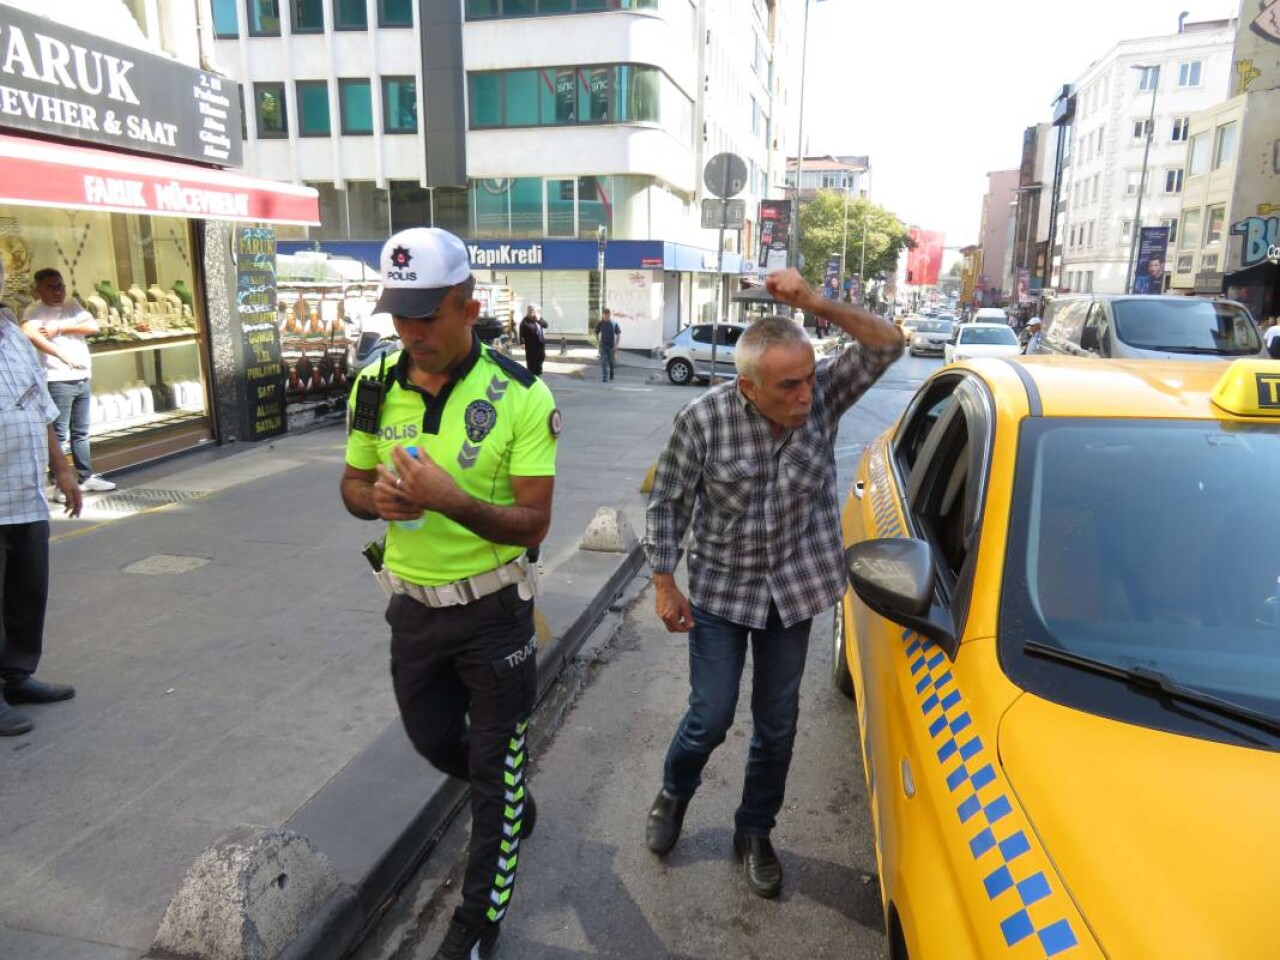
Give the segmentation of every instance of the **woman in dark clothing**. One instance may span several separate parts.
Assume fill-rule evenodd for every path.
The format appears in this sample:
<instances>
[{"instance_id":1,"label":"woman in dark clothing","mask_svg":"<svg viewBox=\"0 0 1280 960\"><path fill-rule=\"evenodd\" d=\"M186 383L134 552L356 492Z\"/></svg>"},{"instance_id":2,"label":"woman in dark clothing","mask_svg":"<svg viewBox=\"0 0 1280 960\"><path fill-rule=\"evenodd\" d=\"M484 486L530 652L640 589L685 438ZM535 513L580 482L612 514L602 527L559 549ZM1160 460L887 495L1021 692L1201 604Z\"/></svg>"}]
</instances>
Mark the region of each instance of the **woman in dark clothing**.
<instances>
[{"instance_id":1,"label":"woman in dark clothing","mask_svg":"<svg viewBox=\"0 0 1280 960\"><path fill-rule=\"evenodd\" d=\"M545 356L545 334L546 322L537 316L535 307L530 304L519 326L519 338L525 352L525 364L530 373L540 377L542 373Z\"/></svg>"}]
</instances>

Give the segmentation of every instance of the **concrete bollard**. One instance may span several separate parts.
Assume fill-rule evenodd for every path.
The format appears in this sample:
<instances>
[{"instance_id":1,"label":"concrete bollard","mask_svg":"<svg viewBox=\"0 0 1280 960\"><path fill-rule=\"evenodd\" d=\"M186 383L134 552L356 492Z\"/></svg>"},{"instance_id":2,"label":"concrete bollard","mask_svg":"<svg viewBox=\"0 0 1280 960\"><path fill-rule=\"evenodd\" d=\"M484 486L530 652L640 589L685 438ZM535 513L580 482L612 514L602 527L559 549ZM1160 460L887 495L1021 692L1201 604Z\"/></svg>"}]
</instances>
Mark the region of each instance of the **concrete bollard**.
<instances>
[{"instance_id":1,"label":"concrete bollard","mask_svg":"<svg viewBox=\"0 0 1280 960\"><path fill-rule=\"evenodd\" d=\"M620 509L605 507L599 509L588 526L580 546L582 550L598 552L629 553L636 545L638 541L625 514Z\"/></svg>"},{"instance_id":2,"label":"concrete bollard","mask_svg":"<svg viewBox=\"0 0 1280 960\"><path fill-rule=\"evenodd\" d=\"M297 952L298 943L318 916L342 910L344 900L354 900L354 893L340 882L328 858L302 836L287 831L273 830L257 834L246 832L207 848L195 861L166 910L149 955L197 960L274 960Z\"/></svg>"}]
</instances>

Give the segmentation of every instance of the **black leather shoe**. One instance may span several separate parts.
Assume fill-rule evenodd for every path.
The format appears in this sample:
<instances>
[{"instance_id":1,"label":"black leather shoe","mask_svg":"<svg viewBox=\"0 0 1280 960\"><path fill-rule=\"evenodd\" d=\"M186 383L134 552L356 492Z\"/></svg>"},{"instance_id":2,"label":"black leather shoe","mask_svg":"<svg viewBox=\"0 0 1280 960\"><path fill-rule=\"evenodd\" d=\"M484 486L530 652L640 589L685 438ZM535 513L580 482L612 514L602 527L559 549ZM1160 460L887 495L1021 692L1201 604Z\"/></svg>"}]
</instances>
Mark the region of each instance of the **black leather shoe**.
<instances>
[{"instance_id":1,"label":"black leather shoe","mask_svg":"<svg viewBox=\"0 0 1280 960\"><path fill-rule=\"evenodd\" d=\"M11 704L33 703L38 704L49 703L67 700L75 697L75 689L68 685L47 683L28 676L19 680L7 682L4 688L4 699Z\"/></svg>"},{"instance_id":2,"label":"black leather shoe","mask_svg":"<svg viewBox=\"0 0 1280 960\"><path fill-rule=\"evenodd\" d=\"M649 849L657 855L662 856L668 853L679 839L685 814L689 803L688 799L678 799L668 796L664 791L660 791L649 811L646 828L646 842Z\"/></svg>"},{"instance_id":3,"label":"black leather shoe","mask_svg":"<svg viewBox=\"0 0 1280 960\"><path fill-rule=\"evenodd\" d=\"M534 831L537 819L537 806L531 793L526 787L520 835L521 840L527 840Z\"/></svg>"},{"instance_id":4,"label":"black leather shoe","mask_svg":"<svg viewBox=\"0 0 1280 960\"><path fill-rule=\"evenodd\" d=\"M16 736L29 732L33 727L33 722L21 713L0 700L0 736Z\"/></svg>"},{"instance_id":5,"label":"black leather shoe","mask_svg":"<svg viewBox=\"0 0 1280 960\"><path fill-rule=\"evenodd\" d=\"M759 896L766 898L776 897L780 893L782 882L782 870L780 862L768 837L753 837L735 833L733 838L735 862L743 863L746 880L750 889Z\"/></svg>"}]
</instances>

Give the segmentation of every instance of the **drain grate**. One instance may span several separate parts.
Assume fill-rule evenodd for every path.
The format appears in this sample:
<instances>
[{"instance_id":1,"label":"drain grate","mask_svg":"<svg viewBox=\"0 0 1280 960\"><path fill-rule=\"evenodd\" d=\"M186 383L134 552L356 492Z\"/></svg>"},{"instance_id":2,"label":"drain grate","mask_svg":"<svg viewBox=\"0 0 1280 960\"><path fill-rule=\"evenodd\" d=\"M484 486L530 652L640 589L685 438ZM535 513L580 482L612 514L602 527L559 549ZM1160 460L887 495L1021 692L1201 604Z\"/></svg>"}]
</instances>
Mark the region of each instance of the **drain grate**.
<instances>
[{"instance_id":1,"label":"drain grate","mask_svg":"<svg viewBox=\"0 0 1280 960\"><path fill-rule=\"evenodd\" d=\"M137 488L89 499L86 505L96 511L127 514L140 512L166 504L180 502L197 498L205 495L203 491L144 488Z\"/></svg>"}]
</instances>

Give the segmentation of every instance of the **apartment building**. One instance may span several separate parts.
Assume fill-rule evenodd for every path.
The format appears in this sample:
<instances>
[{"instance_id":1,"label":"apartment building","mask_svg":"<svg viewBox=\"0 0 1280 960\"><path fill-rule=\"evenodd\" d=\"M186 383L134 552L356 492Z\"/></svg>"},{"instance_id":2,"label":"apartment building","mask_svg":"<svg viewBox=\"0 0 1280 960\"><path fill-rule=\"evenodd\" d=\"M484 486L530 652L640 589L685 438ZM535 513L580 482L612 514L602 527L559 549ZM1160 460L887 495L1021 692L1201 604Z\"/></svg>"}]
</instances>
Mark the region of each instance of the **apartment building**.
<instances>
[{"instance_id":1,"label":"apartment building","mask_svg":"<svg viewBox=\"0 0 1280 960\"><path fill-rule=\"evenodd\" d=\"M1230 91L1235 20L1187 23L1177 34L1122 41L1084 71L1074 83L1075 98L1074 135L1064 186L1065 207L1057 228L1064 244L1059 284L1072 291L1125 292L1134 237L1140 226L1168 225L1171 247L1178 243L1191 117L1225 99ZM1141 224L1136 222L1141 193Z\"/></svg>"},{"instance_id":2,"label":"apartment building","mask_svg":"<svg viewBox=\"0 0 1280 960\"><path fill-rule=\"evenodd\" d=\"M780 177L780 106L787 102L786 85L776 68L775 46L790 28L778 5L763 0L296 0L213 0L219 59L246 88L245 164L255 172L312 186L320 192L323 225L290 239L371 262L386 235L407 226L429 224L450 229L468 242L479 279L511 288L516 309L536 303L554 336L587 334L605 304L623 324L628 347L654 346L694 319L711 319L728 290L716 270L736 276L750 252L752 230L732 231L721 258L717 233L701 228L702 167L718 151L738 153L750 169L742 197L751 212Z\"/></svg>"}]
</instances>

